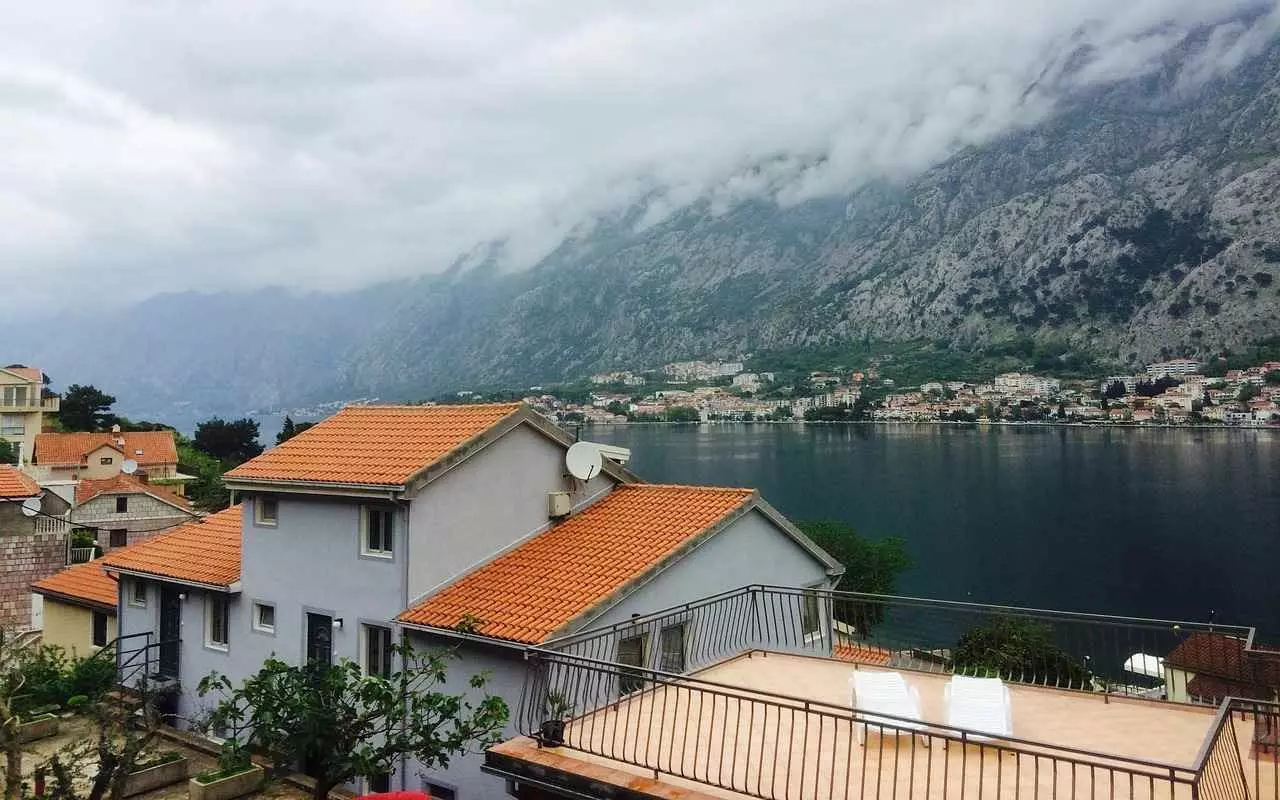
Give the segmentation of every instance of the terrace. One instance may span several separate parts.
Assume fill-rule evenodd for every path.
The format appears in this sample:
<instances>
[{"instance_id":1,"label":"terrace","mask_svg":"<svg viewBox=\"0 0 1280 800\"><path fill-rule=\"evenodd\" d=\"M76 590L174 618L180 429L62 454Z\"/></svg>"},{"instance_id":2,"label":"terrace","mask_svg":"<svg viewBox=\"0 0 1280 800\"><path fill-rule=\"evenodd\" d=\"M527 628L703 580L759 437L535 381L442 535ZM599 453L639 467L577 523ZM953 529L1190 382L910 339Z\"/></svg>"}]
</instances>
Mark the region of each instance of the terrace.
<instances>
[{"instance_id":1,"label":"terrace","mask_svg":"<svg viewBox=\"0 0 1280 800\"><path fill-rule=\"evenodd\" d=\"M1257 649L1249 628L755 586L531 648L524 693L513 713L521 737L496 746L486 754L486 770L511 780L522 798L551 796L820 798L937 797L1239 798L1243 800L1280 800L1280 766L1276 756L1280 714L1270 682L1280 683L1280 654ZM946 687L953 674L1000 676L1011 689L1012 735L991 737L948 724ZM849 679L858 670L900 673L919 695L919 720L880 714L870 721L855 710ZM1232 691L1251 697L1213 697L1210 691ZM563 715L563 733L545 723Z\"/></svg>"}]
</instances>

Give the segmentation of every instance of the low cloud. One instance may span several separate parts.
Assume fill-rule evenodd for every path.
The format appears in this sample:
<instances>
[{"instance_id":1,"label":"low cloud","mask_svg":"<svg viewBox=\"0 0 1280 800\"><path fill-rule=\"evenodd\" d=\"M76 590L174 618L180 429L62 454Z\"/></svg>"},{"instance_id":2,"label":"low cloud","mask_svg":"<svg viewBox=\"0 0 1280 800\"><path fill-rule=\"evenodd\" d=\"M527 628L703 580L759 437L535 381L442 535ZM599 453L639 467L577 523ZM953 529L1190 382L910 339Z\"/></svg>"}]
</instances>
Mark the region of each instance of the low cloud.
<instances>
[{"instance_id":1,"label":"low cloud","mask_svg":"<svg viewBox=\"0 0 1280 800\"><path fill-rule=\"evenodd\" d=\"M648 225L703 197L718 211L762 195L785 204L847 190L870 178L908 176L957 150L1042 119L1072 90L1148 72L1196 27L1213 30L1180 75L1184 89L1219 75L1260 51L1280 30L1280 0L967 0L842 0L601 3L594 0L385 2L86 3L12 5L0 23L0 265L8 316L134 300L163 291L285 286L333 290L442 269L487 242L501 241L510 267L526 266L596 219L646 201Z\"/></svg>"}]
</instances>

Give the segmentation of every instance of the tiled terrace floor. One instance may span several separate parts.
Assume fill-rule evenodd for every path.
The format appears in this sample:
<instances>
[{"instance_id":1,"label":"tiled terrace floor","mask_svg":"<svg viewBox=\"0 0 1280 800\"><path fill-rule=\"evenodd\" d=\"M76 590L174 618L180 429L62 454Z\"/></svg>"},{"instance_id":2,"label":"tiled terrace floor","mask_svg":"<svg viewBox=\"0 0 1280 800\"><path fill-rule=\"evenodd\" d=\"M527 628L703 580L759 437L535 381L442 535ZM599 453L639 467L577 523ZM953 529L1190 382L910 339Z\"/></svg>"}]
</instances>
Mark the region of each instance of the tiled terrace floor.
<instances>
[{"instance_id":1,"label":"tiled terrace floor","mask_svg":"<svg viewBox=\"0 0 1280 800\"><path fill-rule=\"evenodd\" d=\"M640 693L613 707L582 716L568 725L568 747L550 751L525 750L531 759L558 760L561 770L571 759L599 780L613 773L617 781L655 795L680 797L853 798L1191 798L1190 769L1214 721L1213 710L1114 698L1105 703L1102 695L1012 685L1014 736L1040 745L1016 744L1017 752L1002 752L989 745L967 745L926 737L872 736L861 746L849 720L851 664L823 659L760 653L724 662L698 674L699 679L735 687L717 695L673 686ZM945 723L944 676L905 672L904 678L919 691L925 723ZM763 706L756 691L807 699L792 709ZM1275 799L1275 765L1263 762L1260 798ZM1252 778L1255 762L1247 758L1248 725L1236 723L1245 768ZM1184 768L1172 771L1182 782L1168 780L1171 770L1156 766L1138 767L1120 759L1136 759ZM1100 754L1095 756L1066 752L1068 748Z\"/></svg>"}]
</instances>

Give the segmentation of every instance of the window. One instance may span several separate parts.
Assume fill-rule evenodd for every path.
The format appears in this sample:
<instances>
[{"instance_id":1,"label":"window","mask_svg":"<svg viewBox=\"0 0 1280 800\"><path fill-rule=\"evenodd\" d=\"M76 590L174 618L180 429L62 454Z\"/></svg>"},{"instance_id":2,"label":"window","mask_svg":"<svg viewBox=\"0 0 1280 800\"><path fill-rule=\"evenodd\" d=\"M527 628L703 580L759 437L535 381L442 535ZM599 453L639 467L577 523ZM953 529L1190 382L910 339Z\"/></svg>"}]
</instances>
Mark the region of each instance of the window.
<instances>
[{"instance_id":1,"label":"window","mask_svg":"<svg viewBox=\"0 0 1280 800\"><path fill-rule=\"evenodd\" d=\"M424 788L433 800L456 800L456 789L444 786L431 781L424 781Z\"/></svg>"},{"instance_id":2,"label":"window","mask_svg":"<svg viewBox=\"0 0 1280 800\"><path fill-rule=\"evenodd\" d=\"M253 606L253 628L257 631L267 633L275 633L275 608L273 604L256 602Z\"/></svg>"},{"instance_id":3,"label":"window","mask_svg":"<svg viewBox=\"0 0 1280 800\"><path fill-rule=\"evenodd\" d=\"M127 529L112 529L109 533L109 546L113 548L128 546L128 533Z\"/></svg>"},{"instance_id":4,"label":"window","mask_svg":"<svg viewBox=\"0 0 1280 800\"><path fill-rule=\"evenodd\" d=\"M116 513L127 513L128 509L128 496L120 496L115 498Z\"/></svg>"},{"instance_id":5,"label":"window","mask_svg":"<svg viewBox=\"0 0 1280 800\"><path fill-rule=\"evenodd\" d=\"M362 545L361 554L382 557L391 557L393 553L393 512L388 509L364 507L362 515L363 526Z\"/></svg>"},{"instance_id":6,"label":"window","mask_svg":"<svg viewBox=\"0 0 1280 800\"><path fill-rule=\"evenodd\" d=\"M96 647L104 647L107 643L107 629L108 617L105 612L97 611L92 611L92 644Z\"/></svg>"},{"instance_id":7,"label":"window","mask_svg":"<svg viewBox=\"0 0 1280 800\"><path fill-rule=\"evenodd\" d=\"M384 627L372 625L363 625L364 641L364 671L366 675L384 677L390 677L392 670L392 633L390 629Z\"/></svg>"},{"instance_id":8,"label":"window","mask_svg":"<svg viewBox=\"0 0 1280 800\"><path fill-rule=\"evenodd\" d=\"M99 461L100 465L109 465L113 464L113 457L100 457Z\"/></svg>"},{"instance_id":9,"label":"window","mask_svg":"<svg viewBox=\"0 0 1280 800\"><path fill-rule=\"evenodd\" d=\"M802 597L801 622L803 634L807 637L819 634L821 627L821 619L818 594L811 590L806 590Z\"/></svg>"},{"instance_id":10,"label":"window","mask_svg":"<svg viewBox=\"0 0 1280 800\"><path fill-rule=\"evenodd\" d=\"M386 772L367 777L367 793L386 793L390 791L390 772Z\"/></svg>"},{"instance_id":11,"label":"window","mask_svg":"<svg viewBox=\"0 0 1280 800\"><path fill-rule=\"evenodd\" d=\"M255 517L255 521L257 525L274 526L278 523L278 502L275 498L263 497L259 497L254 501Z\"/></svg>"},{"instance_id":12,"label":"window","mask_svg":"<svg viewBox=\"0 0 1280 800\"><path fill-rule=\"evenodd\" d=\"M636 636L622 639L618 643L617 660L619 664L635 667L643 667L645 663L645 655L647 648L647 633ZM636 671L623 669L620 673L619 682L619 688L622 693L631 693L643 687L644 681L643 675Z\"/></svg>"},{"instance_id":13,"label":"window","mask_svg":"<svg viewBox=\"0 0 1280 800\"><path fill-rule=\"evenodd\" d=\"M0 399L4 406L15 407L26 407L28 404L28 387L9 385L0 389Z\"/></svg>"},{"instance_id":14,"label":"window","mask_svg":"<svg viewBox=\"0 0 1280 800\"><path fill-rule=\"evenodd\" d=\"M130 582L131 588L131 593L129 602L131 606L145 608L147 604L147 587L145 582L140 580L134 580Z\"/></svg>"},{"instance_id":15,"label":"window","mask_svg":"<svg viewBox=\"0 0 1280 800\"><path fill-rule=\"evenodd\" d=\"M0 414L0 435L20 437L25 434L25 419L24 415L16 414Z\"/></svg>"},{"instance_id":16,"label":"window","mask_svg":"<svg viewBox=\"0 0 1280 800\"><path fill-rule=\"evenodd\" d=\"M659 668L663 671L675 673L683 673L685 666L685 623L680 623L662 628L660 635L660 659Z\"/></svg>"},{"instance_id":17,"label":"window","mask_svg":"<svg viewBox=\"0 0 1280 800\"><path fill-rule=\"evenodd\" d=\"M228 599L225 595L217 594L207 594L205 605L205 646L215 649L224 650L228 649L229 644L228 615Z\"/></svg>"}]
</instances>

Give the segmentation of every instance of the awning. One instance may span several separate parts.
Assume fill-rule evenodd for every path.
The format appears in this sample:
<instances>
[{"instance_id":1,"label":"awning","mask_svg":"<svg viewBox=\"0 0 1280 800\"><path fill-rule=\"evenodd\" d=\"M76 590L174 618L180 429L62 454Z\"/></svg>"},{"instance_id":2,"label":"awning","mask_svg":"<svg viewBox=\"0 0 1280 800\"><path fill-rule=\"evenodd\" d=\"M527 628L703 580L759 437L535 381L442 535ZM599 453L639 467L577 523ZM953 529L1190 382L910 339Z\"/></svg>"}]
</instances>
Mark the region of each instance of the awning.
<instances>
[{"instance_id":1,"label":"awning","mask_svg":"<svg viewBox=\"0 0 1280 800\"><path fill-rule=\"evenodd\" d=\"M1137 653L1127 658L1123 665L1123 669L1128 672L1149 677L1163 679L1165 675L1163 658L1145 653Z\"/></svg>"}]
</instances>

